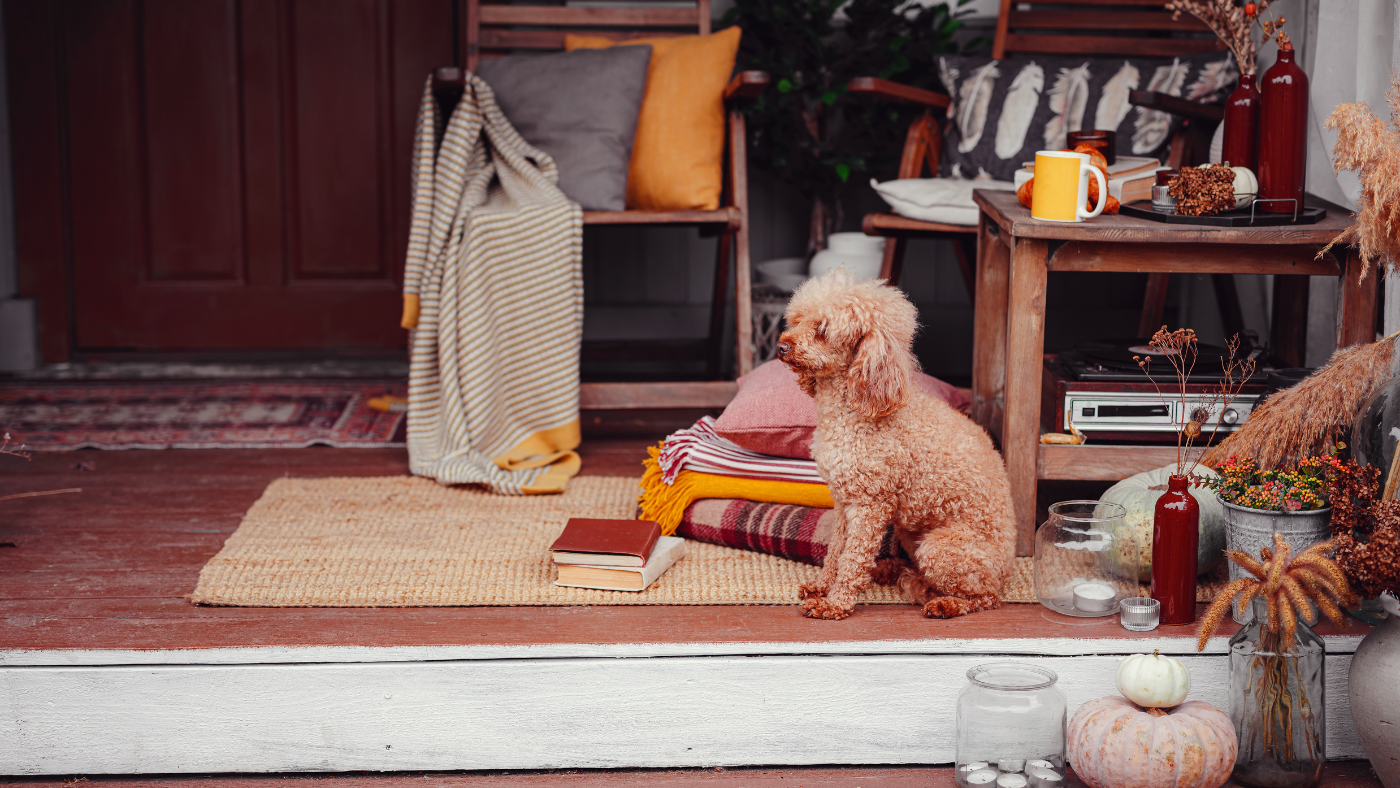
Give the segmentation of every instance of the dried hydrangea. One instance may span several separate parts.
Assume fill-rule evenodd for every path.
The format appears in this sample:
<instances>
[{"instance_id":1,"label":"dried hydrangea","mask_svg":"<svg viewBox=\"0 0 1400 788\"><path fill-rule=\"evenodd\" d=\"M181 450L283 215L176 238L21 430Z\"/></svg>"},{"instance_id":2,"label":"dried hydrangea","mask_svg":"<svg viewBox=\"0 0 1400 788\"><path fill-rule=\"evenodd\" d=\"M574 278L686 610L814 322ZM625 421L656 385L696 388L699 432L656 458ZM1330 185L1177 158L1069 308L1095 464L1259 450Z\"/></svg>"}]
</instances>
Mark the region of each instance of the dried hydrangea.
<instances>
[{"instance_id":1,"label":"dried hydrangea","mask_svg":"<svg viewBox=\"0 0 1400 788\"><path fill-rule=\"evenodd\" d=\"M1184 168L1170 180L1169 194L1176 199L1176 210L1178 214L1195 216L1214 215L1234 207L1235 201L1233 184L1235 175L1232 169L1220 163L1214 163L1208 167Z\"/></svg>"},{"instance_id":2,"label":"dried hydrangea","mask_svg":"<svg viewBox=\"0 0 1400 788\"><path fill-rule=\"evenodd\" d=\"M1375 597L1386 591L1400 595L1400 501L1376 501L1379 484L1379 468L1357 468L1355 473L1339 474L1332 478L1328 496L1332 504L1330 527L1336 552L1336 561L1357 593L1366 598Z\"/></svg>"}]
</instances>

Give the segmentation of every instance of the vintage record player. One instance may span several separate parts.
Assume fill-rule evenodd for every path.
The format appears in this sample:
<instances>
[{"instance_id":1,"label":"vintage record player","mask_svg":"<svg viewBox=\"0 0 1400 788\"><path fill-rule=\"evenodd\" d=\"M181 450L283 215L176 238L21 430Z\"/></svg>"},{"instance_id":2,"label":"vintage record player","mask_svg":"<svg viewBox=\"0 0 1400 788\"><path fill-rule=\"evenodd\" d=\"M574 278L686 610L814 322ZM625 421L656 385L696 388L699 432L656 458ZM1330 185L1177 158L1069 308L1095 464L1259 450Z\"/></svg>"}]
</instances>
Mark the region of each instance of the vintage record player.
<instances>
[{"instance_id":1,"label":"vintage record player","mask_svg":"<svg viewBox=\"0 0 1400 788\"><path fill-rule=\"evenodd\" d=\"M1167 358L1141 340L1108 340L1083 343L1058 355L1046 354L1042 386L1042 432L1069 432L1071 426L1095 440L1146 442L1176 442L1176 436L1198 408L1212 402L1223 376L1221 363L1227 351L1223 348L1202 344L1186 390L1184 406L1174 370ZM1264 392L1267 371L1262 364L1251 379L1227 408L1215 407L1203 430L1206 437L1219 425L1219 438L1235 430L1246 420ZM1149 368L1156 386L1138 365L1133 356L1152 358Z\"/></svg>"}]
</instances>

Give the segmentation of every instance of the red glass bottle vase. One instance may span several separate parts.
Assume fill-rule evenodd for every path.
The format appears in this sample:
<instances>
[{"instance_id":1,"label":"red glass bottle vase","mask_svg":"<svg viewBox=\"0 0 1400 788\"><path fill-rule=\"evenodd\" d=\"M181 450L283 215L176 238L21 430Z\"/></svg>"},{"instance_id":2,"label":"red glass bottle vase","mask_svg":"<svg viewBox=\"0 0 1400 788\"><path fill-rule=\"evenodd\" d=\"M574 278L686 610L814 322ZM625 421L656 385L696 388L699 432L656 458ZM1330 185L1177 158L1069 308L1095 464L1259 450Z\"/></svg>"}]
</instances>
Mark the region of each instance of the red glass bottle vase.
<instances>
[{"instance_id":1,"label":"red glass bottle vase","mask_svg":"<svg viewBox=\"0 0 1400 788\"><path fill-rule=\"evenodd\" d=\"M1233 166L1243 166L1257 173L1258 165L1258 143L1261 94L1255 87L1255 78L1253 74L1240 74L1238 88L1227 98L1225 107L1222 154L1222 160Z\"/></svg>"},{"instance_id":2,"label":"red glass bottle vase","mask_svg":"<svg viewBox=\"0 0 1400 788\"><path fill-rule=\"evenodd\" d=\"M1195 620L1196 586L1199 532L1199 505L1188 491L1189 479L1182 474L1169 477L1168 491L1157 500L1154 515L1151 585L1152 595L1161 605L1160 624L1190 624Z\"/></svg>"},{"instance_id":3,"label":"red glass bottle vase","mask_svg":"<svg viewBox=\"0 0 1400 788\"><path fill-rule=\"evenodd\" d=\"M1276 63L1265 72L1261 81L1258 166L1259 199L1280 201L1260 203L1259 209L1264 212L1291 213L1302 210L1305 180L1308 98L1308 77L1295 61L1293 49L1280 48Z\"/></svg>"}]
</instances>

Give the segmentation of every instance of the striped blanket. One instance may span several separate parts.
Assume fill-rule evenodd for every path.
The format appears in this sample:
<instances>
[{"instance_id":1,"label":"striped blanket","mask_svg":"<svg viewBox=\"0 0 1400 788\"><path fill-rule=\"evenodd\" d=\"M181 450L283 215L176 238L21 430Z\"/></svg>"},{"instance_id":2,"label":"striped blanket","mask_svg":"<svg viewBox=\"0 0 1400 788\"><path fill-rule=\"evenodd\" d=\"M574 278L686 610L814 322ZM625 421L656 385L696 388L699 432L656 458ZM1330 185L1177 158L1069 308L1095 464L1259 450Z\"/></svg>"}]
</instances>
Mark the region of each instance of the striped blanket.
<instances>
[{"instance_id":1,"label":"striped blanket","mask_svg":"<svg viewBox=\"0 0 1400 788\"><path fill-rule=\"evenodd\" d=\"M437 143L438 113L430 77L423 92L414 146L413 215L405 270L403 323L412 333L407 439L412 473L447 483L480 483L505 494L560 492L579 468L578 365L582 326L581 209L559 190L557 166L548 155L525 142L502 114L487 83L470 75L463 95Z\"/></svg>"},{"instance_id":2,"label":"striped blanket","mask_svg":"<svg viewBox=\"0 0 1400 788\"><path fill-rule=\"evenodd\" d=\"M673 484L678 473L683 470L759 479L825 484L815 461L786 458L763 454L746 449L718 434L715 429L716 419L705 415L691 427L673 433L666 438L659 454L658 461L666 484Z\"/></svg>"}]
</instances>

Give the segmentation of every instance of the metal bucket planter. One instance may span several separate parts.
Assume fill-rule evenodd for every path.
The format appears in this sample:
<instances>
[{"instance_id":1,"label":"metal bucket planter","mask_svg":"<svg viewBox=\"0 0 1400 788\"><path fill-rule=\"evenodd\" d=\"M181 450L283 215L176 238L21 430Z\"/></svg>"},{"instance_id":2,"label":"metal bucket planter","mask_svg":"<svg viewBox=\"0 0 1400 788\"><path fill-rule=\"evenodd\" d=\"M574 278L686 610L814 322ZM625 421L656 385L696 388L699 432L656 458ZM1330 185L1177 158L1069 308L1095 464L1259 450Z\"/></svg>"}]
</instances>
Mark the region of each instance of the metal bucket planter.
<instances>
[{"instance_id":1,"label":"metal bucket planter","mask_svg":"<svg viewBox=\"0 0 1400 788\"><path fill-rule=\"evenodd\" d=\"M1242 507L1223 501L1226 524L1226 550L1239 550L1258 559L1261 548L1272 547L1274 533L1282 534L1295 553L1313 544L1330 539L1330 508L1296 512L1283 512ZM1246 571L1230 562L1229 569L1231 582L1247 575ZM1247 623L1232 606L1232 614L1238 624Z\"/></svg>"}]
</instances>

